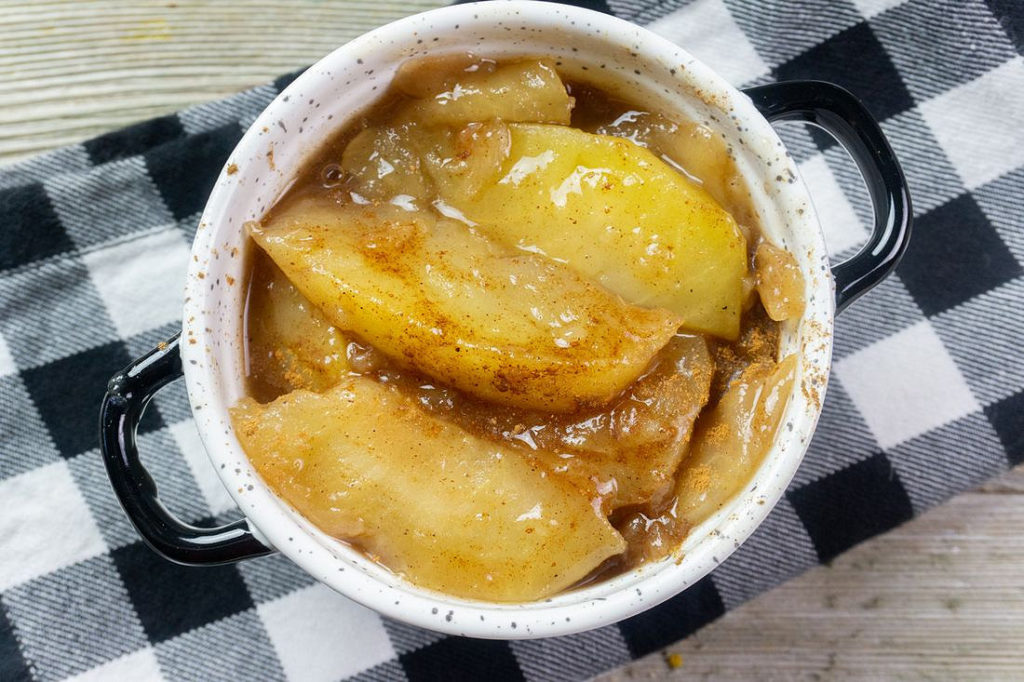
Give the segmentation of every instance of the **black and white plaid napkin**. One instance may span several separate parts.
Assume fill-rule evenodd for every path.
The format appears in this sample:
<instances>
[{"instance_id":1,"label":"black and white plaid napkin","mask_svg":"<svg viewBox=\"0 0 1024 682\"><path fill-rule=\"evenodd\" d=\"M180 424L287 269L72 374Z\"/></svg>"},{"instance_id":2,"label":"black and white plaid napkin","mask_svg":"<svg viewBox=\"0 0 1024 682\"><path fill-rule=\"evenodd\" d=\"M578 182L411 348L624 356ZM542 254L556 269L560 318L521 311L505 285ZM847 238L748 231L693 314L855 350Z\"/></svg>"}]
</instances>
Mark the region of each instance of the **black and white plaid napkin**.
<instances>
[{"instance_id":1,"label":"black and white plaid napkin","mask_svg":"<svg viewBox=\"0 0 1024 682\"><path fill-rule=\"evenodd\" d=\"M587 677L672 643L762 591L1024 460L1024 4L1010 0L610 0L598 7L672 38L739 86L793 78L832 79L860 95L879 119L904 165L915 201L916 235L899 272L837 319L834 373L817 435L790 490L758 532L711 575L669 602L618 625L571 637L515 643L446 637L386 620L326 589L284 559L274 556L219 568L183 569L158 558L139 541L111 495L97 447L97 410L108 376L179 328L182 286L192 233L214 178L246 127L288 81L287 77L236 96L133 126L0 171L0 679L265 679L573 679ZM142 426L141 451L176 514L197 523L230 518L237 513L206 460L180 384L159 394ZM839 147L799 126L781 130L819 207L831 250L841 260L865 238L871 212L854 167Z\"/></svg>"}]
</instances>

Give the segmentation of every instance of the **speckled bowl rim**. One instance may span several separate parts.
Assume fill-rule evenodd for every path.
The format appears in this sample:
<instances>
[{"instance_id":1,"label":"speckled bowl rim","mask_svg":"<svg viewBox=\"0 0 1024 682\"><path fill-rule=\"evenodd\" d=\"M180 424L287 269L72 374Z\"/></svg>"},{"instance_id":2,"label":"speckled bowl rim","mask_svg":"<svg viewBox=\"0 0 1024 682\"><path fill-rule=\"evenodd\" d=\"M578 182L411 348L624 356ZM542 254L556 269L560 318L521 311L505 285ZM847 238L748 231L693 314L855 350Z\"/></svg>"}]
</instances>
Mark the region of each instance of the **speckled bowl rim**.
<instances>
[{"instance_id":1,"label":"speckled bowl rim","mask_svg":"<svg viewBox=\"0 0 1024 682\"><path fill-rule=\"evenodd\" d=\"M526 0L498 0L490 2L449 6L396 21L353 40L308 69L277 97L253 123L229 158L209 198L194 241L186 286L181 350L189 399L202 440L218 474L259 538L334 590L391 618L445 633L478 637L518 639L570 634L616 622L660 603L697 582L731 554L758 527L781 497L804 456L820 412L831 358L834 291L825 244L811 200L793 162L775 132L747 98L681 48L640 27L606 15L574 7ZM774 446L748 486L726 507L693 531L675 555L593 586L525 604L499 604L459 599L414 586L316 529L267 488L251 466L231 429L227 408L241 395L240 319L244 296L246 242L242 224L260 217L293 180L292 172L317 145L320 132L334 129L348 116L355 116L385 88L398 61L417 54L468 50L487 55L547 54L565 61L564 70L603 70L653 104L700 119L726 135L736 153L737 163L753 190L765 233L794 252L805 277L808 305L803 319L784 330L783 353L798 352L798 380Z\"/></svg>"}]
</instances>

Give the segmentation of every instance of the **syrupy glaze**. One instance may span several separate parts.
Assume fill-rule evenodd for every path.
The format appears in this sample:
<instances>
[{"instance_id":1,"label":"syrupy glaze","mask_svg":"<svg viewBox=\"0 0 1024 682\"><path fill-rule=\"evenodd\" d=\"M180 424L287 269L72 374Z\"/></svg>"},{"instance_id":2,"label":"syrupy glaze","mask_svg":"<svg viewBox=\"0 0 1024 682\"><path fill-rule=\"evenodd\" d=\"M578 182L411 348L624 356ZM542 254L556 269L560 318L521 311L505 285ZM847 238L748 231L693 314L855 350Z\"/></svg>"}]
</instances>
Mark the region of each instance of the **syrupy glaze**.
<instances>
[{"instance_id":1,"label":"syrupy glaze","mask_svg":"<svg viewBox=\"0 0 1024 682\"><path fill-rule=\"evenodd\" d=\"M721 416L712 414L728 390L744 394L743 380L751 376L751 387L775 369L778 359L780 326L765 312L764 298L783 316L797 310L792 263L763 241L749 194L723 140L701 124L672 119L607 96L597 83L570 82L566 85L575 102L570 125L581 130L627 138L649 149L685 176L703 186L735 219L746 239L750 274L745 279L739 340L727 341L708 335L681 332L659 352L643 375L608 405L564 414L496 405L440 383L391 359L347 330L338 340L336 364L319 362L314 355L323 351L310 348L306 362L303 348L276 348L259 325L275 306L293 306L304 311L309 302L289 286L278 267L257 248L251 262L246 339L249 395L267 404L294 386L327 387L341 375L361 375L398 388L424 409L482 438L506 444L535 458L553 475L565 477L590 495L594 503L626 540L627 552L607 560L579 584L588 584L671 554L699 519L680 512L680 495L706 496L713 477L735 475L739 480L718 482L722 496L739 489L753 472L749 465L730 475L728 467L708 468L707 459L688 457L694 439L709 443L722 434ZM362 129L388 122L412 100L418 89L427 94L468 69L494 69L496 62L460 55L425 69L421 66L401 73L390 91L358 123L336 133L308 163L288 192L268 214L268 218L304 199L318 197L345 204L354 200L352 180L339 165L346 149ZM299 315L296 324L330 343L335 328L319 317L312 321ZM786 298L765 293L765 282L788 289ZM771 414L761 414L769 423L786 406L783 399L772 406ZM775 275L763 264L774 258Z\"/></svg>"}]
</instances>

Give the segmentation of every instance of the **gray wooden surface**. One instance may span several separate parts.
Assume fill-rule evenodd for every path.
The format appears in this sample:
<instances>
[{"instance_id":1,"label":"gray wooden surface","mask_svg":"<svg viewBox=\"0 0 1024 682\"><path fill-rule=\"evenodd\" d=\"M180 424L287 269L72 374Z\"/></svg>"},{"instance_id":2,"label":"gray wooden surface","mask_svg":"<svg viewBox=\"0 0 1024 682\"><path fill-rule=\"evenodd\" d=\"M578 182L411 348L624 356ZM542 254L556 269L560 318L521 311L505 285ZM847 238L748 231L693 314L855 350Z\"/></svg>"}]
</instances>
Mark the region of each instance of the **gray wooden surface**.
<instances>
[{"instance_id":1,"label":"gray wooden surface","mask_svg":"<svg viewBox=\"0 0 1024 682\"><path fill-rule=\"evenodd\" d=\"M976 490L965 493L920 518L750 602L685 641L599 678L603 682L642 679L1024 679L1024 468ZM405 13L411 4L424 9L444 3L429 0L320 2L316 1L140 2L88 1L32 2L0 0L0 165L143 119L238 91L307 64L353 36Z\"/></svg>"}]
</instances>

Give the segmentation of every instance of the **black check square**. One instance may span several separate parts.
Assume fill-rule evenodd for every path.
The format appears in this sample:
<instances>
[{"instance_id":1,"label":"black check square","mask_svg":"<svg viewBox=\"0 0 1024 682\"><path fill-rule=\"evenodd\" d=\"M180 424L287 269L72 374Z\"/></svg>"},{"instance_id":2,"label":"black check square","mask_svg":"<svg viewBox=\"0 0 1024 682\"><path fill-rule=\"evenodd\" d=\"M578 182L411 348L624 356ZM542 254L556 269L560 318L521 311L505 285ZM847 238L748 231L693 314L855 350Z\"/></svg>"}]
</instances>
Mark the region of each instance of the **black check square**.
<instances>
[{"instance_id":1,"label":"black check square","mask_svg":"<svg viewBox=\"0 0 1024 682\"><path fill-rule=\"evenodd\" d=\"M985 0L988 6L1014 44L1018 52L1024 55L1024 11L1021 11L1021 5L1019 0Z\"/></svg>"},{"instance_id":2,"label":"black check square","mask_svg":"<svg viewBox=\"0 0 1024 682\"><path fill-rule=\"evenodd\" d=\"M690 634L724 614L725 610L722 599L710 576L706 576L680 594L659 605L626 620L619 624L622 635L634 658L641 657L666 646Z\"/></svg>"},{"instance_id":3,"label":"black check square","mask_svg":"<svg viewBox=\"0 0 1024 682\"><path fill-rule=\"evenodd\" d=\"M180 220L201 211L218 176L228 157L242 136L242 130L239 124L233 123L206 132L172 141L151 150L144 157L151 177L175 219Z\"/></svg>"},{"instance_id":4,"label":"black check square","mask_svg":"<svg viewBox=\"0 0 1024 682\"><path fill-rule=\"evenodd\" d=\"M34 404L42 417L58 449L66 459L85 451L97 447L99 409L108 381L112 375L129 364L131 359L121 342L112 342L24 372L22 377ZM148 415L147 424L150 428L162 426L162 420L151 405L152 414Z\"/></svg>"},{"instance_id":5,"label":"black check square","mask_svg":"<svg viewBox=\"0 0 1024 682\"><path fill-rule=\"evenodd\" d=\"M186 133L177 115L171 114L135 124L97 137L82 143L93 162L97 165L142 154L152 148L184 137Z\"/></svg>"},{"instance_id":6,"label":"black check square","mask_svg":"<svg viewBox=\"0 0 1024 682\"><path fill-rule=\"evenodd\" d=\"M236 567L231 565L196 568L177 565L158 555L141 541L115 550L111 554L144 629L151 642L158 643L250 608L253 602Z\"/></svg>"},{"instance_id":7,"label":"black check square","mask_svg":"<svg viewBox=\"0 0 1024 682\"><path fill-rule=\"evenodd\" d=\"M1003 444L1009 466L1016 466L1024 463L1024 390L990 405L984 409L985 414Z\"/></svg>"},{"instance_id":8,"label":"black check square","mask_svg":"<svg viewBox=\"0 0 1024 682\"><path fill-rule=\"evenodd\" d=\"M309 67L304 67L280 76L273 81L273 86L279 93L281 92L304 72Z\"/></svg>"},{"instance_id":9,"label":"black check square","mask_svg":"<svg viewBox=\"0 0 1024 682\"><path fill-rule=\"evenodd\" d=\"M607 0L558 0L564 3L607 14L612 14L612 11Z\"/></svg>"},{"instance_id":10,"label":"black check square","mask_svg":"<svg viewBox=\"0 0 1024 682\"><path fill-rule=\"evenodd\" d=\"M808 126L809 133L818 150L823 151L833 149L838 143L832 134L816 126Z\"/></svg>"},{"instance_id":11,"label":"black check square","mask_svg":"<svg viewBox=\"0 0 1024 682\"><path fill-rule=\"evenodd\" d=\"M862 99L873 115L879 120L883 120L914 107L914 102L899 72L867 22L862 22L835 35L776 68L774 74L778 80L813 79L831 81L844 87Z\"/></svg>"},{"instance_id":12,"label":"black check square","mask_svg":"<svg viewBox=\"0 0 1024 682\"><path fill-rule=\"evenodd\" d=\"M0 680L5 680L13 682L18 682L31 679L30 669L21 652L12 624L2 603L0 603Z\"/></svg>"},{"instance_id":13,"label":"black check square","mask_svg":"<svg viewBox=\"0 0 1024 682\"><path fill-rule=\"evenodd\" d=\"M6 189L0 189L0 220L2 224L0 231L0 271L26 264L30 262L69 251L75 246L65 231L42 184L35 183Z\"/></svg>"},{"instance_id":14,"label":"black check square","mask_svg":"<svg viewBox=\"0 0 1024 682\"><path fill-rule=\"evenodd\" d=\"M858 543L907 521L913 516L911 502L898 477L884 453L877 454L823 478L786 493L812 540L821 561L827 562Z\"/></svg>"},{"instance_id":15,"label":"black check square","mask_svg":"<svg viewBox=\"0 0 1024 682\"><path fill-rule=\"evenodd\" d=\"M1022 274L1022 269L969 192L917 218L915 223L913 240L897 272L908 290L924 313L931 316L965 302L975 296L995 288Z\"/></svg>"},{"instance_id":16,"label":"black check square","mask_svg":"<svg viewBox=\"0 0 1024 682\"><path fill-rule=\"evenodd\" d=\"M459 678L469 680L523 680L523 675L508 642L500 640L484 640L459 637L448 637L398 657L410 682L425 682L437 680L450 679L455 670Z\"/></svg>"}]
</instances>

